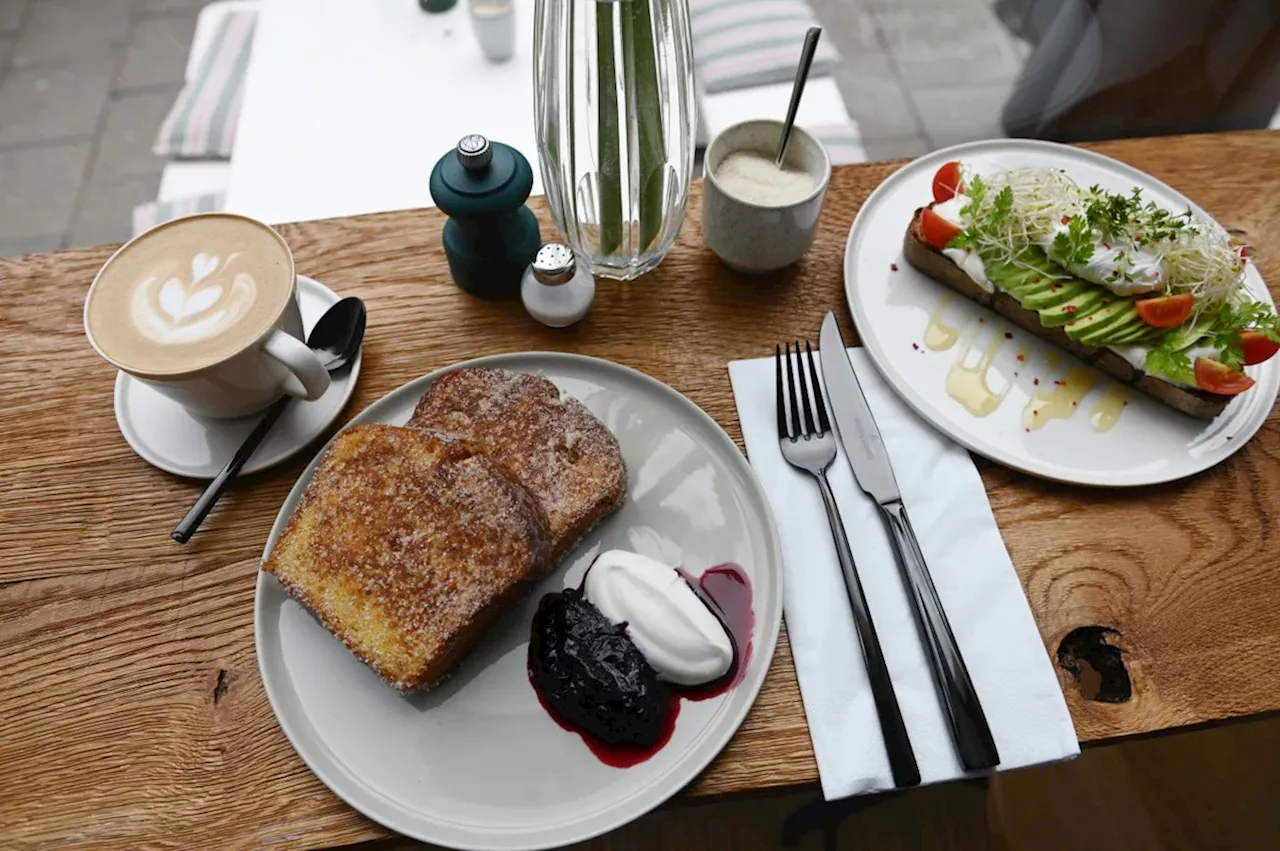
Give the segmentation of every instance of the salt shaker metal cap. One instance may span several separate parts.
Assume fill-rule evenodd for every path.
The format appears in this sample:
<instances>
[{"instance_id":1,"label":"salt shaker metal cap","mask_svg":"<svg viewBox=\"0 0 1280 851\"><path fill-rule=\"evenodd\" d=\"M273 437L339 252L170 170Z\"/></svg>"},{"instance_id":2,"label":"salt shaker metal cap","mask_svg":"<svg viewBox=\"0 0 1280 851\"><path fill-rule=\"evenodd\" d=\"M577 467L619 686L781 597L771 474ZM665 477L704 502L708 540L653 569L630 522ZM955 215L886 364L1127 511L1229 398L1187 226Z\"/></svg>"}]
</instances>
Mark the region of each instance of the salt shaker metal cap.
<instances>
[{"instance_id":1,"label":"salt shaker metal cap","mask_svg":"<svg viewBox=\"0 0 1280 851\"><path fill-rule=\"evenodd\" d=\"M549 286L557 286L568 282L574 277L576 270L576 258L572 249L563 243L544 243L538 251L531 266L534 276L539 283Z\"/></svg>"},{"instance_id":2,"label":"salt shaker metal cap","mask_svg":"<svg viewBox=\"0 0 1280 851\"><path fill-rule=\"evenodd\" d=\"M461 139L456 148L459 161L467 171L479 171L488 167L493 157L493 150L487 138L479 134L469 134Z\"/></svg>"}]
</instances>

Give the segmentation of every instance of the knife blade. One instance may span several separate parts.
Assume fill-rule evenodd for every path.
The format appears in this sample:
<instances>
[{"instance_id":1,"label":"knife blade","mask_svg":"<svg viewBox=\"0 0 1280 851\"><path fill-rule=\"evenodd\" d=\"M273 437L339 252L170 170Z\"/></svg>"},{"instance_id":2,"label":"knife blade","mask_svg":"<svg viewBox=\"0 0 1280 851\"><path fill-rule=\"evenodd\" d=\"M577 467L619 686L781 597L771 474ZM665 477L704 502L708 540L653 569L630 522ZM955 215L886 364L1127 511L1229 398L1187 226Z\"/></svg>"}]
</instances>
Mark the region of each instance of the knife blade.
<instances>
[{"instance_id":1,"label":"knife blade","mask_svg":"<svg viewBox=\"0 0 1280 851\"><path fill-rule=\"evenodd\" d=\"M829 312L823 321L820 338L820 361L837 435L860 488L878 503L897 553L918 630L928 656L935 685L946 710L946 716L961 764L968 770L986 770L997 766L1001 759L977 693L911 525L883 441L842 340L834 314Z\"/></svg>"},{"instance_id":2,"label":"knife blade","mask_svg":"<svg viewBox=\"0 0 1280 851\"><path fill-rule=\"evenodd\" d=\"M882 506L900 499L899 489L879 431L847 354L834 313L829 312L822 323L819 355L828 397L839 437L860 488Z\"/></svg>"}]
</instances>

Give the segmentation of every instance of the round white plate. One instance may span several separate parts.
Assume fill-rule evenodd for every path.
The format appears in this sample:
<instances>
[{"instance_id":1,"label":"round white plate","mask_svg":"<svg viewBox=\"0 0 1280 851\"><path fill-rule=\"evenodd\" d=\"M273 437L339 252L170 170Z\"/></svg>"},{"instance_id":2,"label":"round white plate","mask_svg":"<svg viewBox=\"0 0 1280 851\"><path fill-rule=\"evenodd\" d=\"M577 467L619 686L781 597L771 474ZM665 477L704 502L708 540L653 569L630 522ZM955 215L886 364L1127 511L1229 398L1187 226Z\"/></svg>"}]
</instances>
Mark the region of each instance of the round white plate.
<instances>
[{"instance_id":1,"label":"round white plate","mask_svg":"<svg viewBox=\"0 0 1280 851\"><path fill-rule=\"evenodd\" d=\"M1280 358L1246 369L1258 384L1234 400L1212 423L1188 417L1133 390L1124 391L1127 403L1111 430L1096 431L1090 421L1104 393L1116 383L1099 372L1097 385L1080 401L1075 416L1053 420L1038 429L1027 430L1022 421L1024 408L1041 387L1050 386L1078 362L1065 352L927 278L908 264L902 254L903 237L915 210L931 201L931 180L939 165L955 159L978 168L1050 166L1064 169L1078 184L1126 192L1140 186L1145 197L1175 211L1189 206L1203 214L1203 210L1169 186L1119 161L1077 148L1041 141L997 140L965 144L937 151L904 166L873 191L853 222L845 252L846 296L862 342L882 374L899 395L932 425L969 449L1003 464L1048 479L1095 486L1136 486L1175 480L1209 468L1239 450L1264 422L1280 391ZM947 375L959 357L974 365L990 342L998 346L987 376L992 391L1011 385L999 408L986 417L976 417L946 392ZM932 352L924 344L925 329L943 302L944 323L962 328L961 340L948 351ZM1247 267L1246 284L1254 298L1272 303L1262 278L1252 264Z\"/></svg>"},{"instance_id":2,"label":"round white plate","mask_svg":"<svg viewBox=\"0 0 1280 851\"><path fill-rule=\"evenodd\" d=\"M232 419L198 417L147 385L120 371L115 382L114 404L117 422L123 436L136 453L150 464L175 475L201 479L213 479L260 420L260 414ZM296 401L288 406L265 440L241 471L247 475L280 463L308 445L337 419L356 386L362 359L362 350L347 368L332 375L330 389L319 399L308 402ZM307 333L328 308L339 300L339 296L325 285L306 276L298 275L299 306Z\"/></svg>"},{"instance_id":3,"label":"round white plate","mask_svg":"<svg viewBox=\"0 0 1280 851\"><path fill-rule=\"evenodd\" d=\"M636 371L606 361L568 354L528 353L481 358L451 367L489 366L542 374L584 404L616 434L629 470L628 499L620 510L605 520L523 604L506 615L447 682L430 691L405 698L384 683L283 591L272 575L259 573L255 609L256 650L267 695L286 735L312 771L346 802L386 827L420 840L464 849L532 849L556 847L597 836L651 810L695 778L732 737L754 701L772 658L781 618L781 557L778 537L764 495L742 454L719 426L698 407L667 386ZM726 695L700 702L683 701L672 740L649 760L624 770L603 765L575 734L563 730L540 705L526 675L526 652L532 616L541 594L577 584L600 549L627 548L696 571L727 561L740 564L753 584L756 621L746 679ZM351 423L404 424L421 395L444 370L411 381L362 411ZM266 546L269 554L308 482L323 451L301 476L281 509Z\"/></svg>"}]
</instances>

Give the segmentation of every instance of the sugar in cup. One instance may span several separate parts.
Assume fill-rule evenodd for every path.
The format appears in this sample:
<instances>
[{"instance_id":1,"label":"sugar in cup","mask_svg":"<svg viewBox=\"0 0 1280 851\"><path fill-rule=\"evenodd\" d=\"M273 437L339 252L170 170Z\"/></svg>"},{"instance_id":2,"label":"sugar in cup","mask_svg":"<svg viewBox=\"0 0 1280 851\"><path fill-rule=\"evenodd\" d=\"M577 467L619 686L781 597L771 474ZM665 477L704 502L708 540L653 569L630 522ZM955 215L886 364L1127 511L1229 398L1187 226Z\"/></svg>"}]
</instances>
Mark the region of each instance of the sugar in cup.
<instances>
[{"instance_id":1,"label":"sugar in cup","mask_svg":"<svg viewBox=\"0 0 1280 851\"><path fill-rule=\"evenodd\" d=\"M704 156L703 231L706 243L728 268L757 275L779 270L799 260L813 243L831 172L830 159L821 143L797 124L793 129L781 170L774 163L783 123L775 120L760 119L742 122L725 129L711 143Z\"/></svg>"}]
</instances>

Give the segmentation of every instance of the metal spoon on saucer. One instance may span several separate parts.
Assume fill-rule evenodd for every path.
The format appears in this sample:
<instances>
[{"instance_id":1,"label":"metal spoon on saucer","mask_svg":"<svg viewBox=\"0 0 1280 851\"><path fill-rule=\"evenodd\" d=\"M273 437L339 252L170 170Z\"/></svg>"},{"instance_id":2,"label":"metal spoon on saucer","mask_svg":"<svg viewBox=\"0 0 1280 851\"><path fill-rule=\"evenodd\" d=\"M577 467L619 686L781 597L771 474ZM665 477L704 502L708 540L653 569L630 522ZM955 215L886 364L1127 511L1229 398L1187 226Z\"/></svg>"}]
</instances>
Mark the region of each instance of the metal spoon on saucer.
<instances>
[{"instance_id":1,"label":"metal spoon on saucer","mask_svg":"<svg viewBox=\"0 0 1280 851\"><path fill-rule=\"evenodd\" d=\"M306 343L320 358L329 372L334 373L347 365L360 349L366 326L366 309L360 298L348 297L337 302L324 313L308 336ZM235 454L211 482L169 536L180 544L188 541L214 506L230 482L253 455L293 399L286 395L272 404L255 428L244 441Z\"/></svg>"},{"instance_id":2,"label":"metal spoon on saucer","mask_svg":"<svg viewBox=\"0 0 1280 851\"><path fill-rule=\"evenodd\" d=\"M810 71L822 29L816 26L808 29L802 49L802 53L795 77L787 115L783 127L775 160L775 164L778 168L782 167L786 150L801 99Z\"/></svg>"}]
</instances>

